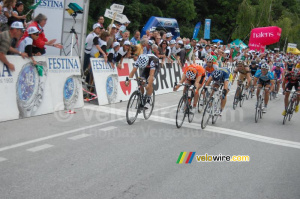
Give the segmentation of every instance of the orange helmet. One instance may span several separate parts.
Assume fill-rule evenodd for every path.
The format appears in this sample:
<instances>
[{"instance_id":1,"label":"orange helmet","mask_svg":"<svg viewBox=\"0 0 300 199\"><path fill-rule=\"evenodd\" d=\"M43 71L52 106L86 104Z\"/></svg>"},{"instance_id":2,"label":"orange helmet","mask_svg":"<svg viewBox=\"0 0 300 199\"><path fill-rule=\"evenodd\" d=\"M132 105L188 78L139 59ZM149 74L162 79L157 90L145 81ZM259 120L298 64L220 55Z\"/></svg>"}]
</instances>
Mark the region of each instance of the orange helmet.
<instances>
[{"instance_id":1,"label":"orange helmet","mask_svg":"<svg viewBox=\"0 0 300 199\"><path fill-rule=\"evenodd\" d=\"M191 68L192 64L191 67L190 65L186 72L186 75L187 79L193 80L196 79L197 73L197 72L196 68L192 67Z\"/></svg>"}]
</instances>

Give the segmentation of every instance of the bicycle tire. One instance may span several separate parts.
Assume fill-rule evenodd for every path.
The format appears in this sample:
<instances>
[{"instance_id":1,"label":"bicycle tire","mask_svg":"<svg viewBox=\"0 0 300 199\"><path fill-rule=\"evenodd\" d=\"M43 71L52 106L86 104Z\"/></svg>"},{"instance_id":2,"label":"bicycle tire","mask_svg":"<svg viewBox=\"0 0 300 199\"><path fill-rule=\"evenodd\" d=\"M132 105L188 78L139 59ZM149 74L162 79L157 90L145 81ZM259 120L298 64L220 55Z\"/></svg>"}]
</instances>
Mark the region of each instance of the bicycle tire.
<instances>
[{"instance_id":1,"label":"bicycle tire","mask_svg":"<svg viewBox=\"0 0 300 199\"><path fill-rule=\"evenodd\" d=\"M215 124L219 116L220 115L213 115L212 118L212 124ZM218 108L216 108L217 110L220 109L221 105L221 99L218 99L216 103L216 107Z\"/></svg>"},{"instance_id":2,"label":"bicycle tire","mask_svg":"<svg viewBox=\"0 0 300 199\"><path fill-rule=\"evenodd\" d=\"M182 108L181 107L186 105L186 104L185 102L184 104L185 98L183 95L180 99L180 101L179 101L176 113L176 127L179 128L181 127L183 123L186 116L186 110L182 110ZM183 111L183 115L182 119L179 118L179 114Z\"/></svg>"},{"instance_id":3,"label":"bicycle tire","mask_svg":"<svg viewBox=\"0 0 300 199\"><path fill-rule=\"evenodd\" d=\"M155 103L155 92L154 89L151 97L150 102L151 103L147 103L145 106L148 104L150 105L150 109L148 108L149 109L145 109L144 108L143 113L145 120L149 119L153 111Z\"/></svg>"},{"instance_id":4,"label":"bicycle tire","mask_svg":"<svg viewBox=\"0 0 300 199\"><path fill-rule=\"evenodd\" d=\"M242 86L240 94L240 99L239 104L240 102L240 106L241 108L244 102L245 96L242 95L244 95L243 91L244 93L244 86L242 83L241 88Z\"/></svg>"},{"instance_id":5,"label":"bicycle tire","mask_svg":"<svg viewBox=\"0 0 300 199\"><path fill-rule=\"evenodd\" d=\"M203 113L203 116L201 122L201 128L204 129L205 129L208 123L210 118L211 118L211 111L213 100L213 98L211 98L207 103ZM208 116L207 118L205 117Z\"/></svg>"},{"instance_id":6,"label":"bicycle tire","mask_svg":"<svg viewBox=\"0 0 300 199\"><path fill-rule=\"evenodd\" d=\"M130 98L127 105L126 115L126 119L128 124L131 125L134 123L137 118L140 107L138 106L140 106L141 98L140 93L138 91L134 91L130 97ZM132 115L134 115L134 117L130 117L129 114L130 114L130 110L128 109L132 108L136 109L136 113ZM133 106L135 107L132 107Z\"/></svg>"},{"instance_id":7,"label":"bicycle tire","mask_svg":"<svg viewBox=\"0 0 300 199\"><path fill-rule=\"evenodd\" d=\"M206 104L206 97L203 97L205 96L201 93L204 92L204 89L202 88L199 94L199 97L197 105L198 109L198 113L201 113L203 110ZM201 97L203 98L202 101L202 106L200 105Z\"/></svg>"},{"instance_id":8,"label":"bicycle tire","mask_svg":"<svg viewBox=\"0 0 300 199\"><path fill-rule=\"evenodd\" d=\"M260 119L262 119L263 113L262 108L264 101L264 99L260 96L259 95L260 99L260 103L259 108L260 112L259 110Z\"/></svg>"},{"instance_id":9,"label":"bicycle tire","mask_svg":"<svg viewBox=\"0 0 300 199\"><path fill-rule=\"evenodd\" d=\"M188 112L187 111L188 117L188 122L191 123L192 122L194 117L194 113L190 113L192 112L190 111L193 105L193 102L194 98L192 97L191 101L187 108Z\"/></svg>"},{"instance_id":10,"label":"bicycle tire","mask_svg":"<svg viewBox=\"0 0 300 199\"><path fill-rule=\"evenodd\" d=\"M293 115L293 113L295 109L295 104L297 103L294 103L291 99L291 104L289 109L290 109L288 120L290 121Z\"/></svg>"},{"instance_id":11,"label":"bicycle tire","mask_svg":"<svg viewBox=\"0 0 300 199\"><path fill-rule=\"evenodd\" d=\"M240 87L238 86L235 93L234 97L233 106L234 111L235 110L239 101L239 99L235 96L237 96L237 92L240 90Z\"/></svg>"}]
</instances>

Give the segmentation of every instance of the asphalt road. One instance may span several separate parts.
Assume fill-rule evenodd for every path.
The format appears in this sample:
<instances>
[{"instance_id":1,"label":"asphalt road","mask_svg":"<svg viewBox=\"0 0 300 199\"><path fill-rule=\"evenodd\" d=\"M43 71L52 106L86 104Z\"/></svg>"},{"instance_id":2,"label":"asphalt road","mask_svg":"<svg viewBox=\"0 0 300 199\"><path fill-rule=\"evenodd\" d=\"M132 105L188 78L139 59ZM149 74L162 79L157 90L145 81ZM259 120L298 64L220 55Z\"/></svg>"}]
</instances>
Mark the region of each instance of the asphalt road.
<instances>
[{"instance_id":1,"label":"asphalt road","mask_svg":"<svg viewBox=\"0 0 300 199\"><path fill-rule=\"evenodd\" d=\"M232 103L235 86L229 94L227 105L223 115L214 126L210 124L205 130L201 130L200 123L202 115L196 114L193 122L189 124L186 120L182 128L177 129L175 125L175 111L182 92L179 92L156 96L156 106L152 116L146 121L139 114L139 119L132 125L128 125L125 120L126 102L108 106L100 106L89 104L72 115L66 114L62 111L42 116L0 123L0 199L27 198L77 198L81 199L100 198L126 198L223 198L245 198L300 199L300 193L299 187L300 181L300 113L294 115L291 121L282 126L283 95L269 103L267 114L258 123L254 123L254 109L255 99L245 101L243 108L232 109ZM197 156L206 154L211 155L246 155L250 157L250 162L197 162ZM189 152L196 152L190 164L185 164ZM187 153L182 164L176 164L182 151Z\"/></svg>"}]
</instances>

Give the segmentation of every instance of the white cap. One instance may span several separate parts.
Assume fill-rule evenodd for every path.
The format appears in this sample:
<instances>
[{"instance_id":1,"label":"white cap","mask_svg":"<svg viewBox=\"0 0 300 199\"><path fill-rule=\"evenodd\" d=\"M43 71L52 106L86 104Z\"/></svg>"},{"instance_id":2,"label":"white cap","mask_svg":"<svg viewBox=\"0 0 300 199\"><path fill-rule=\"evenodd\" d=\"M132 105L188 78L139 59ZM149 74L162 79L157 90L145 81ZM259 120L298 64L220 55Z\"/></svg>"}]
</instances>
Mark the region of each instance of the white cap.
<instances>
[{"instance_id":1,"label":"white cap","mask_svg":"<svg viewBox=\"0 0 300 199\"><path fill-rule=\"evenodd\" d=\"M128 21L123 24L128 24L132 22L130 21Z\"/></svg>"},{"instance_id":2,"label":"white cap","mask_svg":"<svg viewBox=\"0 0 300 199\"><path fill-rule=\"evenodd\" d=\"M198 44L197 42L196 46L200 46L199 42Z\"/></svg>"},{"instance_id":3,"label":"white cap","mask_svg":"<svg viewBox=\"0 0 300 199\"><path fill-rule=\"evenodd\" d=\"M173 36L171 32L168 32L166 35L166 37L172 37Z\"/></svg>"},{"instance_id":4,"label":"white cap","mask_svg":"<svg viewBox=\"0 0 300 199\"><path fill-rule=\"evenodd\" d=\"M121 26L119 30L122 32L124 32L126 30L126 26Z\"/></svg>"},{"instance_id":5,"label":"white cap","mask_svg":"<svg viewBox=\"0 0 300 199\"><path fill-rule=\"evenodd\" d=\"M191 49L191 45L189 44L188 44L184 46L186 50L187 49Z\"/></svg>"},{"instance_id":6,"label":"white cap","mask_svg":"<svg viewBox=\"0 0 300 199\"><path fill-rule=\"evenodd\" d=\"M152 40L149 40L148 43L151 47L154 43Z\"/></svg>"},{"instance_id":7,"label":"white cap","mask_svg":"<svg viewBox=\"0 0 300 199\"><path fill-rule=\"evenodd\" d=\"M112 24L112 28L117 28L115 24Z\"/></svg>"},{"instance_id":8,"label":"white cap","mask_svg":"<svg viewBox=\"0 0 300 199\"><path fill-rule=\"evenodd\" d=\"M120 46L120 43L118 42L114 42L113 44L113 48L117 46Z\"/></svg>"},{"instance_id":9,"label":"white cap","mask_svg":"<svg viewBox=\"0 0 300 199\"><path fill-rule=\"evenodd\" d=\"M100 28L101 27L99 23L95 23L93 26L93 30L94 30L99 27Z\"/></svg>"},{"instance_id":10,"label":"white cap","mask_svg":"<svg viewBox=\"0 0 300 199\"><path fill-rule=\"evenodd\" d=\"M174 40L170 40L169 44L171 45L176 43L176 41Z\"/></svg>"},{"instance_id":11,"label":"white cap","mask_svg":"<svg viewBox=\"0 0 300 199\"><path fill-rule=\"evenodd\" d=\"M123 45L130 45L130 43L127 39L127 41L125 41Z\"/></svg>"},{"instance_id":12,"label":"white cap","mask_svg":"<svg viewBox=\"0 0 300 199\"><path fill-rule=\"evenodd\" d=\"M40 32L39 31L36 27L32 26L33 27L29 27L27 30L28 34L32 34Z\"/></svg>"},{"instance_id":13,"label":"white cap","mask_svg":"<svg viewBox=\"0 0 300 199\"><path fill-rule=\"evenodd\" d=\"M230 54L230 50L225 50L224 54L225 53L226 54Z\"/></svg>"},{"instance_id":14,"label":"white cap","mask_svg":"<svg viewBox=\"0 0 300 199\"><path fill-rule=\"evenodd\" d=\"M176 43L178 44L182 44L183 46L183 42L184 41L180 40Z\"/></svg>"},{"instance_id":15,"label":"white cap","mask_svg":"<svg viewBox=\"0 0 300 199\"><path fill-rule=\"evenodd\" d=\"M21 22L16 21L12 23L10 27L12 28L19 29L24 29L23 23Z\"/></svg>"}]
</instances>

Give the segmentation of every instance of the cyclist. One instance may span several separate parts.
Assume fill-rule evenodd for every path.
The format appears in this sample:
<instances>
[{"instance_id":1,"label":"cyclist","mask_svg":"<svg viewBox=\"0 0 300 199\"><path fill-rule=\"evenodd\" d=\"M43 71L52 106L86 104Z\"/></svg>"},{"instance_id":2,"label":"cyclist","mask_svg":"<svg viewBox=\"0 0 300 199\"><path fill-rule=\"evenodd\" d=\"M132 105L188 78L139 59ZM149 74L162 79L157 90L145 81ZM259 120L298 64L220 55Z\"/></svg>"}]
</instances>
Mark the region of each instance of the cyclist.
<instances>
[{"instance_id":1,"label":"cyclist","mask_svg":"<svg viewBox=\"0 0 300 199\"><path fill-rule=\"evenodd\" d=\"M144 99L144 104L150 101L151 96L153 92L153 82L157 76L160 70L159 60L155 55L151 54L143 54L139 56L132 70L129 75L129 78L132 78L139 68L143 70L141 75L140 77L146 80L147 80L148 83L146 87L145 86L147 93L146 91L146 96ZM128 81L126 81L125 84L127 87L129 84L130 80ZM144 89L142 86L141 91L144 95Z\"/></svg>"},{"instance_id":2,"label":"cyclist","mask_svg":"<svg viewBox=\"0 0 300 199\"><path fill-rule=\"evenodd\" d=\"M251 79L250 74L251 72L248 66L244 65L244 62L241 60L240 59L237 63L237 66L234 71L233 79L232 83L233 85L236 76L239 71L239 75L238 79L239 81L237 82L237 86L239 86L247 79L248 84L247 85L246 89L247 91L250 85ZM240 90L237 94L237 96L241 95L239 94Z\"/></svg>"},{"instance_id":3,"label":"cyclist","mask_svg":"<svg viewBox=\"0 0 300 199\"><path fill-rule=\"evenodd\" d=\"M278 93L280 84L281 84L282 77L284 76L284 69L281 67L283 64L279 62L278 61L275 65L274 67L273 65L272 71L274 74L274 78L277 79L277 88L275 92L276 92L277 95Z\"/></svg>"},{"instance_id":4,"label":"cyclist","mask_svg":"<svg viewBox=\"0 0 300 199\"><path fill-rule=\"evenodd\" d=\"M185 68L185 69L182 75L182 77L179 83L181 84L184 82L187 84L196 86L194 99L193 103L193 107L191 110L192 113L196 112L195 111L199 96L199 90L202 86L204 82L205 76L205 69L201 66L197 64L192 64ZM181 85L177 85L174 89L174 91L178 90L178 89L180 86ZM186 88L185 87L183 92L184 93Z\"/></svg>"},{"instance_id":5,"label":"cyclist","mask_svg":"<svg viewBox=\"0 0 300 199\"><path fill-rule=\"evenodd\" d=\"M219 88L221 84L224 84L222 92L223 98L222 96L221 105L221 109L219 110L215 113L221 116L223 111L226 104L227 97L226 96L229 91L229 87L230 75L231 74L229 69L227 68L220 68L217 70L215 70L209 78L204 86L204 90L208 89L205 87L209 85L211 81L214 81L213 87L215 88ZM214 90L213 89L211 95L212 96L214 92Z\"/></svg>"},{"instance_id":6,"label":"cyclist","mask_svg":"<svg viewBox=\"0 0 300 199\"><path fill-rule=\"evenodd\" d=\"M259 68L257 63L254 59L253 61L252 59L251 64L249 67L249 68L251 72L251 76L254 76L256 72Z\"/></svg>"},{"instance_id":7,"label":"cyclist","mask_svg":"<svg viewBox=\"0 0 300 199\"><path fill-rule=\"evenodd\" d=\"M269 71L269 67L267 63L265 63L261 65L261 69L256 72L254 80L254 85L255 87L257 83L258 84L257 91L257 99L258 99L260 91L263 87L265 87L265 91L264 102L265 104L263 108L263 112L266 113L267 111L267 106L269 99L269 93L270 87L272 91L274 85L273 80L274 82L274 77L273 73Z\"/></svg>"},{"instance_id":8,"label":"cyclist","mask_svg":"<svg viewBox=\"0 0 300 199\"><path fill-rule=\"evenodd\" d=\"M218 65L216 64L214 64L215 58L214 60L213 56L210 55L206 57L206 65L205 63L204 68L206 72L206 81L209 78L213 71L217 70L218 69Z\"/></svg>"},{"instance_id":9,"label":"cyclist","mask_svg":"<svg viewBox=\"0 0 300 199\"><path fill-rule=\"evenodd\" d=\"M289 96L292 89L294 87L296 91L298 91L297 103L296 104L295 112L298 112L299 108L299 102L300 96L299 98L300 92L300 83L299 85L300 77L300 70L298 69L294 69L293 71L289 72L285 75L284 80L282 86L282 87L284 91L285 97L284 101L285 109L282 114L284 116L286 115L286 111L288 104Z\"/></svg>"},{"instance_id":10,"label":"cyclist","mask_svg":"<svg viewBox=\"0 0 300 199\"><path fill-rule=\"evenodd\" d=\"M290 59L289 59L287 64L286 67L287 72L288 71L292 71L294 67L293 61Z\"/></svg>"}]
</instances>

